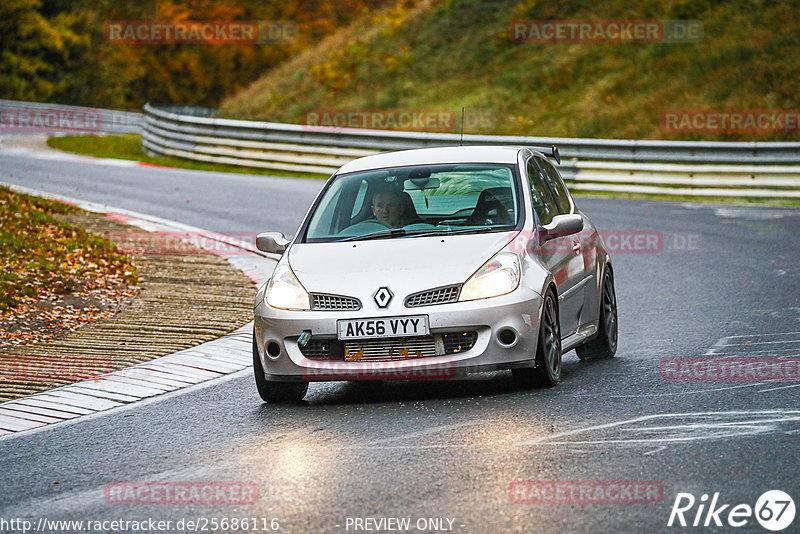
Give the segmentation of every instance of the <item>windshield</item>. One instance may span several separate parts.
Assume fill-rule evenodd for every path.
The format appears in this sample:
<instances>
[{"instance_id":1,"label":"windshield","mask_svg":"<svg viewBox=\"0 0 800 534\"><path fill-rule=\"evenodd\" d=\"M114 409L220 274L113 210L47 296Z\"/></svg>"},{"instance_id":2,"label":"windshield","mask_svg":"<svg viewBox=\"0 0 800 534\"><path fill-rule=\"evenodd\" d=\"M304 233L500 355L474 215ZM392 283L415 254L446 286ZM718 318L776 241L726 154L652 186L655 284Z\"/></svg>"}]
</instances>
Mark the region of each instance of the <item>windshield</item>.
<instances>
[{"instance_id":1,"label":"windshield","mask_svg":"<svg viewBox=\"0 0 800 534\"><path fill-rule=\"evenodd\" d=\"M449 164L445 165L412 166L357 172L339 176L329 186L310 217L305 237L305 242L321 242L374 239L508 230L517 226L520 218L517 181L513 166L497 164Z\"/></svg>"}]
</instances>

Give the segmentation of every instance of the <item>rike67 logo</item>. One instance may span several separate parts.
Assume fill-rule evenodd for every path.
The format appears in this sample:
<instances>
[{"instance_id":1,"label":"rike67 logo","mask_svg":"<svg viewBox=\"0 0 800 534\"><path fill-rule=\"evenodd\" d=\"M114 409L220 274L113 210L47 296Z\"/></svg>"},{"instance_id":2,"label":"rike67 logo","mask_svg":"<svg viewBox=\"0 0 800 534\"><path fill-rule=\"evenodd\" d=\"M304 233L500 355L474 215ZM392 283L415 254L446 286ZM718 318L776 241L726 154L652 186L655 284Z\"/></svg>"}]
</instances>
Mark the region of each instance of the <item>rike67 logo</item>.
<instances>
[{"instance_id":1,"label":"rike67 logo","mask_svg":"<svg viewBox=\"0 0 800 534\"><path fill-rule=\"evenodd\" d=\"M721 502L720 493L715 491L709 503L709 494L704 494L698 499L690 493L678 493L672 507L667 526L696 527L720 527L727 526L737 528L751 525L753 517L764 528L771 531L783 531L793 523L796 512L795 504L792 498L785 492L778 490L771 490L764 493L757 499L754 507L744 503L733 505Z\"/></svg>"}]
</instances>

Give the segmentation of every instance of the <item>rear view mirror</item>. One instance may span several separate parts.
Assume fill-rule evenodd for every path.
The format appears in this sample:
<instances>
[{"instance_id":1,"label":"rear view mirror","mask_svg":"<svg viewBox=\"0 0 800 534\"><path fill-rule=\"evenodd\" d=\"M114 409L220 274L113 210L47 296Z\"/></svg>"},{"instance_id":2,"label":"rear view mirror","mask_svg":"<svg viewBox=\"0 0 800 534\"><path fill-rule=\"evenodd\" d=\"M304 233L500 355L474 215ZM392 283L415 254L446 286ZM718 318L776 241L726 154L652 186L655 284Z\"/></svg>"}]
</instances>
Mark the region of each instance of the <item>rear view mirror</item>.
<instances>
[{"instance_id":1,"label":"rear view mirror","mask_svg":"<svg viewBox=\"0 0 800 534\"><path fill-rule=\"evenodd\" d=\"M436 189L440 187L440 180L437 178L428 178L423 177L419 178L410 178L404 181L404 190L415 190Z\"/></svg>"},{"instance_id":2,"label":"rear view mirror","mask_svg":"<svg viewBox=\"0 0 800 534\"><path fill-rule=\"evenodd\" d=\"M583 230L584 224L582 216L577 214L556 215L549 224L542 227L540 233L539 244L540 246L548 240L575 234Z\"/></svg>"},{"instance_id":3,"label":"rear view mirror","mask_svg":"<svg viewBox=\"0 0 800 534\"><path fill-rule=\"evenodd\" d=\"M287 247L290 241L280 232L264 232L258 234L256 240L256 246L258 250L269 253L276 254L283 254Z\"/></svg>"}]
</instances>

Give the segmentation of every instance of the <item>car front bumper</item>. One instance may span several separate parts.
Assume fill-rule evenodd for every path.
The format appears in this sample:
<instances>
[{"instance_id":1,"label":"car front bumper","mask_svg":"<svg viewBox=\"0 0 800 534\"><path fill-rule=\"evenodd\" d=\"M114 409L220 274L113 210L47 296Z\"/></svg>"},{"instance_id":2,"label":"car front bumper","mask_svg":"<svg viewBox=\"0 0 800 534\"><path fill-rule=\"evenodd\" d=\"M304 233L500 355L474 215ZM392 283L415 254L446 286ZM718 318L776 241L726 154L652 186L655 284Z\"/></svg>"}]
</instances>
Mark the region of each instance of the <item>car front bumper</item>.
<instances>
[{"instance_id":1,"label":"car front bumper","mask_svg":"<svg viewBox=\"0 0 800 534\"><path fill-rule=\"evenodd\" d=\"M258 292L255 310L255 339L266 380L274 381L398 380L440 380L458 377L471 373L533 366L537 345L542 302L542 296L524 286L507 295L474 301L410 308L404 310L405 315L428 315L431 335L450 332L477 331L477 339L471 349L462 352L418 358L394 359L390 361L353 361L308 359L303 354L296 341L303 331L310 331L313 337L337 337L337 320L373 317L371 313L363 311L291 311L275 309L262 302L263 291ZM507 330L513 331L515 340L511 343L504 343L500 338L500 333ZM266 353L269 344L273 355L279 351L277 357Z\"/></svg>"}]
</instances>

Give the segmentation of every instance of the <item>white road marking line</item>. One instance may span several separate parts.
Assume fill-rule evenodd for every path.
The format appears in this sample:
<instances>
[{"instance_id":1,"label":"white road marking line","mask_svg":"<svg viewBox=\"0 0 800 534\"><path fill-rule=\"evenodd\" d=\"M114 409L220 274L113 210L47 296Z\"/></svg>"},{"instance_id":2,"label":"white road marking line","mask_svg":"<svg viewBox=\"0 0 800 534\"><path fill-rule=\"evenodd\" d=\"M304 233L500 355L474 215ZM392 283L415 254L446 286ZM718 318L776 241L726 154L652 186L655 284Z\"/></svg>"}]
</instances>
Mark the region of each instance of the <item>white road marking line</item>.
<instances>
[{"instance_id":1,"label":"white road marking line","mask_svg":"<svg viewBox=\"0 0 800 534\"><path fill-rule=\"evenodd\" d=\"M696 394L700 394L708 392L712 392L759 386L764 384L762 381L757 383L749 384L715 388L668 393L628 395L618 395L592 394L595 396L601 395L608 398L633 398L656 397L679 396Z\"/></svg>"},{"instance_id":2,"label":"white road marking line","mask_svg":"<svg viewBox=\"0 0 800 534\"><path fill-rule=\"evenodd\" d=\"M414 438L465 427L485 424L485 421L467 421L459 423L432 427L422 430L369 441L361 445L353 446L356 448L374 448L375 445ZM407 446L413 448L417 447L421 448L427 446Z\"/></svg>"},{"instance_id":3,"label":"white road marking line","mask_svg":"<svg viewBox=\"0 0 800 534\"><path fill-rule=\"evenodd\" d=\"M753 411L749 412L741 411L719 412L673 413L651 415L638 417L631 419L576 429L520 442L516 445L570 445L636 443L670 442L689 442L704 439L714 439L759 433L765 428L771 431L772 427L759 426L763 423L772 423L800 421L800 411L793 410L785 411L768 410L770 411ZM570 441L559 441L559 439L583 433L619 427L625 425L663 418L700 417L743 416L761 416L761 415L777 417L751 421L739 421L710 423L711 427L721 427L726 429L739 430L735 432L725 432L711 436L663 437L658 437L651 439L617 439ZM677 425L673 427L660 427L666 429L681 429L706 428L709 424L688 423L684 425ZM622 429L632 431L648 431L648 428L640 429ZM749 427L753 430L742 432L741 430Z\"/></svg>"},{"instance_id":4,"label":"white road marking line","mask_svg":"<svg viewBox=\"0 0 800 534\"><path fill-rule=\"evenodd\" d=\"M790 332L776 333L761 334L743 335L729 336L722 338L717 342L719 344L722 340L739 339L744 339L751 340L755 338L774 337L787 335L796 336L800 336L800 331L794 331Z\"/></svg>"},{"instance_id":5,"label":"white road marking line","mask_svg":"<svg viewBox=\"0 0 800 534\"><path fill-rule=\"evenodd\" d=\"M790 340L766 341L751 341L748 343L737 343L731 344L715 345L721 347L735 347L746 348L750 346L757 345L764 345L787 344L796 344L800 343L800 339L794 339Z\"/></svg>"},{"instance_id":6,"label":"white road marking line","mask_svg":"<svg viewBox=\"0 0 800 534\"><path fill-rule=\"evenodd\" d=\"M603 424L567 431L544 437L537 438L517 443L520 445L531 445L544 442L550 439L559 438L586 432L616 427L626 424L649 420L661 416L655 415L651 415L647 416L643 416L632 419L621 421Z\"/></svg>"},{"instance_id":7,"label":"white road marking line","mask_svg":"<svg viewBox=\"0 0 800 534\"><path fill-rule=\"evenodd\" d=\"M793 385L789 385L766 389L758 391L758 393L763 393L768 392L785 389L800 387L800 384L791 384Z\"/></svg>"},{"instance_id":8,"label":"white road marking line","mask_svg":"<svg viewBox=\"0 0 800 534\"><path fill-rule=\"evenodd\" d=\"M716 352L717 349L710 349L703 355L708 356L725 356L740 357L743 355L768 354L773 354L788 353L788 355L800 355L800 345L797 347L784 349L776 348L760 350L725 351L721 352ZM736 346L740 348L745 346Z\"/></svg>"}]
</instances>

